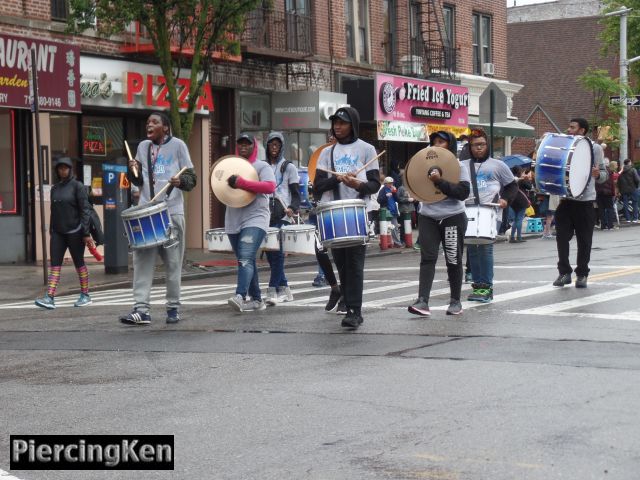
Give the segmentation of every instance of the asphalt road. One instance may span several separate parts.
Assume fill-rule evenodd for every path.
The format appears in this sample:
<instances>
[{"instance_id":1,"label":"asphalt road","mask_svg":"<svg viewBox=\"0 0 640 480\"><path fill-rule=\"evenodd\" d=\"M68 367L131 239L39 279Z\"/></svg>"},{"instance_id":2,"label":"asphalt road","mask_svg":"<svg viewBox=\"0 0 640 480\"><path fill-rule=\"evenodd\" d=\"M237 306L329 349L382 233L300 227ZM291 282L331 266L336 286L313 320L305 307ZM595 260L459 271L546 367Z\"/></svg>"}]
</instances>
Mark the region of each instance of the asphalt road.
<instances>
[{"instance_id":1,"label":"asphalt road","mask_svg":"<svg viewBox=\"0 0 640 480\"><path fill-rule=\"evenodd\" d=\"M0 471L22 480L61 479L488 479L638 479L640 468L640 305L640 264L635 227L613 232L595 232L589 289L551 287L556 275L555 242L539 239L522 244L496 244L495 301L488 305L464 303L465 313L457 318L444 315L449 296L442 257L437 273L430 320L413 316L405 310L417 291L419 255L412 251L367 260L363 326L356 332L343 332L339 317L322 311L328 290L310 287L315 271L308 267L288 270L296 301L253 314L233 313L225 303L234 290L235 277L219 277L184 283L183 322L171 328L164 323L162 286L154 290L154 323L149 327L124 327L115 318L131 308L130 291L96 292L92 307L73 309L72 299L57 298L59 308L49 313L30 306L29 302L0 305ZM9 471L9 434L166 434L175 436L175 468L174 472Z\"/></svg>"}]
</instances>

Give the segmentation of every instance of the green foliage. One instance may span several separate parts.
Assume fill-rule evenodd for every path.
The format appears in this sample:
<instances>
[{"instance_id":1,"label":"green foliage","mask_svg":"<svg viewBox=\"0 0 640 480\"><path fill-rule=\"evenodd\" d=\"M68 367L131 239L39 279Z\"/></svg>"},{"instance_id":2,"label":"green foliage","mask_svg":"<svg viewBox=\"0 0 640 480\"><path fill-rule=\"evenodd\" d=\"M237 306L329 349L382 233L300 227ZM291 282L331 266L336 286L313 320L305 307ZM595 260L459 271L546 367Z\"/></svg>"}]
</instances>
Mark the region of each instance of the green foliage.
<instances>
[{"instance_id":1,"label":"green foliage","mask_svg":"<svg viewBox=\"0 0 640 480\"><path fill-rule=\"evenodd\" d=\"M108 38L124 33L134 20L138 22L153 45L156 57L166 80L170 106L170 115L175 135L186 140L190 135L193 124L196 102L213 66L212 54L217 49L236 56L240 50L239 42L235 39L243 32L245 15L262 4L261 0L70 0L70 14L67 28L69 32L78 33L95 28L100 36ZM191 83L187 101L187 111L181 115L179 111L177 81L181 69L189 69ZM171 54L171 46L178 46L178 52L188 48L194 55Z\"/></svg>"}]
</instances>

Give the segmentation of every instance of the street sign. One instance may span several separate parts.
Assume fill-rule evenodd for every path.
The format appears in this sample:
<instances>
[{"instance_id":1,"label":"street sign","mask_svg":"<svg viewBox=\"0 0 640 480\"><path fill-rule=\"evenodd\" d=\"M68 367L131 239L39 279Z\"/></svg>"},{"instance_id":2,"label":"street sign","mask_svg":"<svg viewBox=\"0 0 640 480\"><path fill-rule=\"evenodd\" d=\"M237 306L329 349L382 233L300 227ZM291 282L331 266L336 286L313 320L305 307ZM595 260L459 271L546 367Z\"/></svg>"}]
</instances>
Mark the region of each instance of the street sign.
<instances>
[{"instance_id":1,"label":"street sign","mask_svg":"<svg viewBox=\"0 0 640 480\"><path fill-rule=\"evenodd\" d=\"M491 108L490 101L491 91L494 91L494 122L507 122L507 95L492 81L485 89L479 98L479 121L482 123L490 123L490 112Z\"/></svg>"},{"instance_id":2,"label":"street sign","mask_svg":"<svg viewBox=\"0 0 640 480\"><path fill-rule=\"evenodd\" d=\"M630 96L626 98L626 102L627 106L640 106L640 95L636 95L634 96ZM620 96L610 96L609 99L609 103L612 105L619 105L622 103L621 98Z\"/></svg>"}]
</instances>

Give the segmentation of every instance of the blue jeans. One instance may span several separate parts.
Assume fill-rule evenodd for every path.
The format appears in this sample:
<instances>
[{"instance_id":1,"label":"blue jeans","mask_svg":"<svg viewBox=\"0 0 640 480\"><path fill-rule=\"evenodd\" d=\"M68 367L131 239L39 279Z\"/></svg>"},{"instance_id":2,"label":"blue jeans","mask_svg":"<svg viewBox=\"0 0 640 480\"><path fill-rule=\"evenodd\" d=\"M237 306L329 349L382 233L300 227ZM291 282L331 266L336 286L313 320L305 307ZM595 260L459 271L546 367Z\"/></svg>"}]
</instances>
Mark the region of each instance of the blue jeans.
<instances>
[{"instance_id":1,"label":"blue jeans","mask_svg":"<svg viewBox=\"0 0 640 480\"><path fill-rule=\"evenodd\" d=\"M236 294L246 297L247 293L255 300L261 300L261 295L260 291L256 261L256 254L266 234L265 231L257 227L248 227L243 229L237 234L229 234L228 237L238 262L238 272Z\"/></svg>"},{"instance_id":2,"label":"blue jeans","mask_svg":"<svg viewBox=\"0 0 640 480\"><path fill-rule=\"evenodd\" d=\"M623 209L625 218L628 221L632 219L634 220L638 220L638 190L633 191L635 192L622 194ZM630 203L632 207L632 214L630 214L628 207Z\"/></svg>"},{"instance_id":3,"label":"blue jeans","mask_svg":"<svg viewBox=\"0 0 640 480\"><path fill-rule=\"evenodd\" d=\"M473 282L477 284L482 283L492 285L493 283L493 269L494 263L493 248L493 244L487 244L485 245L467 245L468 256L470 263Z\"/></svg>"},{"instance_id":4,"label":"blue jeans","mask_svg":"<svg viewBox=\"0 0 640 480\"><path fill-rule=\"evenodd\" d=\"M515 210L515 213L514 219L512 223L511 232L510 238L512 239L516 238L521 239L522 237L522 225L525 214L526 209Z\"/></svg>"},{"instance_id":5,"label":"blue jeans","mask_svg":"<svg viewBox=\"0 0 640 480\"><path fill-rule=\"evenodd\" d=\"M285 256L281 241L279 251L267 251L266 254L271 270L269 283L269 287L284 287L289 286L285 275L284 268ZM289 222L279 222L272 226L279 228L285 225L289 225Z\"/></svg>"}]
</instances>

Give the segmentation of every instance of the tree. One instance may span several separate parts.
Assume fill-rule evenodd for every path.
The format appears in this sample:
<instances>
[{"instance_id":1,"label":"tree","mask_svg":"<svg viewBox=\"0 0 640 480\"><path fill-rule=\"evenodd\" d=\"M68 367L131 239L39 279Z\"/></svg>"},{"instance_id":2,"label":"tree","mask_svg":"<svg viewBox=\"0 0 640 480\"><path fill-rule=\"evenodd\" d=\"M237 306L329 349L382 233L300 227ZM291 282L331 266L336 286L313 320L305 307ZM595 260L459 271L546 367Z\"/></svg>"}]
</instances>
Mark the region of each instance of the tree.
<instances>
[{"instance_id":1,"label":"tree","mask_svg":"<svg viewBox=\"0 0 640 480\"><path fill-rule=\"evenodd\" d=\"M618 79L612 79L607 70L588 67L584 73L577 78L584 89L593 95L593 109L591 118L588 118L590 125L602 126L607 125L611 127L611 135L615 138L619 138L619 128L618 119L626 105L621 105L611 104L609 100L610 96L621 95L622 87ZM633 96L631 88L626 87L626 96Z\"/></svg>"},{"instance_id":2,"label":"tree","mask_svg":"<svg viewBox=\"0 0 640 480\"><path fill-rule=\"evenodd\" d=\"M634 10L627 17L627 58L630 59L640 55L640 18L637 13L640 13L640 0L602 0L603 8L603 13L619 10L623 5ZM617 55L619 54L620 26L620 16L614 16L612 17L603 17L601 23L605 27L600 35L603 45L603 55ZM631 73L637 77L640 73L640 62L636 62L630 65Z\"/></svg>"},{"instance_id":3,"label":"tree","mask_svg":"<svg viewBox=\"0 0 640 480\"><path fill-rule=\"evenodd\" d=\"M76 33L97 27L98 34L106 38L123 32L135 20L145 29L153 45L158 62L165 77L174 135L187 140L192 130L197 99L202 92L213 64L213 54L216 50L235 55L240 52L239 37L243 30L245 15L263 2L259 0L70 0L70 14L68 24L68 31ZM180 113L179 89L177 82L181 69L190 69L190 83L185 114ZM171 46L177 46L177 54L172 54ZM186 56L183 51L188 48L192 55Z\"/></svg>"}]
</instances>

